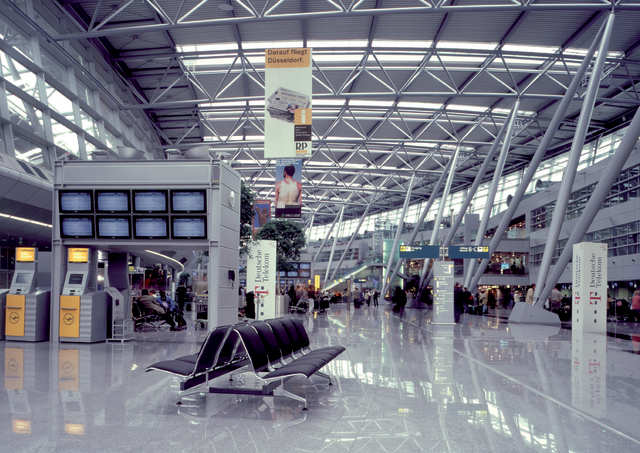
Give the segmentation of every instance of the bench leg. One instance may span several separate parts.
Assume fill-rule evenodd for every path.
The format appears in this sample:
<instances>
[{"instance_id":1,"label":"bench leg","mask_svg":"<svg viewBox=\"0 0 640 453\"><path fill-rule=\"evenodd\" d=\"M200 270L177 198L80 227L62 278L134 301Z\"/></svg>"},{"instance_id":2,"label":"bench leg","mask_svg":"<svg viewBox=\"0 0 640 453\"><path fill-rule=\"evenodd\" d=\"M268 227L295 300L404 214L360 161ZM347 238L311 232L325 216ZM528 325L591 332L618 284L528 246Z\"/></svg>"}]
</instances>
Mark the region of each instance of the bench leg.
<instances>
[{"instance_id":1,"label":"bench leg","mask_svg":"<svg viewBox=\"0 0 640 453\"><path fill-rule=\"evenodd\" d=\"M328 384L330 385L334 385L332 383L331 376L325 373L318 371L315 374L328 380Z\"/></svg>"},{"instance_id":2,"label":"bench leg","mask_svg":"<svg viewBox=\"0 0 640 453\"><path fill-rule=\"evenodd\" d=\"M307 399L301 396L294 393L288 391L281 386L279 387L274 389L273 391L273 395L276 396L280 396L287 397L296 401L302 402L304 405L303 410L307 410L308 406Z\"/></svg>"}]
</instances>

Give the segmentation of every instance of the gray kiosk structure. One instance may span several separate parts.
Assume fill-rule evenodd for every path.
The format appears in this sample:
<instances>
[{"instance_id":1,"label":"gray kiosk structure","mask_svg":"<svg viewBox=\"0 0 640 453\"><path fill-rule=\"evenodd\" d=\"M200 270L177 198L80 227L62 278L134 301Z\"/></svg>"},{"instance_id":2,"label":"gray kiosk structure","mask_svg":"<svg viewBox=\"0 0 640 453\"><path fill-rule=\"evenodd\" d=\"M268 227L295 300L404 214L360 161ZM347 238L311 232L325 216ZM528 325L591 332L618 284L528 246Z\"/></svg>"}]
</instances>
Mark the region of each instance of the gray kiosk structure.
<instances>
[{"instance_id":1,"label":"gray kiosk structure","mask_svg":"<svg viewBox=\"0 0 640 453\"><path fill-rule=\"evenodd\" d=\"M16 259L15 270L9 290L3 296L5 308L4 325L4 333L6 340L39 342L49 340L50 298L50 289L45 286L47 282L41 277L42 273L38 271L39 263L42 262L46 263L44 267L48 270L49 253L44 253L40 256L37 248L25 247L17 247L16 252Z\"/></svg>"},{"instance_id":2,"label":"gray kiosk structure","mask_svg":"<svg viewBox=\"0 0 640 453\"><path fill-rule=\"evenodd\" d=\"M70 296L69 276L74 268L68 264L69 249L89 249L89 255L101 251L108 253L108 275L127 274L127 259L110 259L131 254L141 256L173 255L192 256L195 249L208 252L207 280L208 298L208 328L237 322L237 296L236 279L240 223L240 175L227 164L212 160L186 160L181 161L59 161L55 163L54 180L54 215L52 244L53 262L52 276L51 339L69 340L60 336L62 296ZM118 298L126 301L124 307L130 307L127 284L117 284L105 289L111 294L110 300ZM83 318L83 309L80 305L79 319Z\"/></svg>"}]
</instances>

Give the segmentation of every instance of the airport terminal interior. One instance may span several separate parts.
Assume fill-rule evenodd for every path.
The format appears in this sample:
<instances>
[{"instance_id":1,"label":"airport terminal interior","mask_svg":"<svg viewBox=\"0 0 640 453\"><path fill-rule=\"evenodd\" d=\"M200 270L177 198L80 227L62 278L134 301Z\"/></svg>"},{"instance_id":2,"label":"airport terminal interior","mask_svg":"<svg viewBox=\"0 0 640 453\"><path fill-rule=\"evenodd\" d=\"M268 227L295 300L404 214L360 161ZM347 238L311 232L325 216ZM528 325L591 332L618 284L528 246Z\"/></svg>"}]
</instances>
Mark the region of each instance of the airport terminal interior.
<instances>
[{"instance_id":1,"label":"airport terminal interior","mask_svg":"<svg viewBox=\"0 0 640 453\"><path fill-rule=\"evenodd\" d=\"M640 452L640 0L0 0L0 452L467 452Z\"/></svg>"}]
</instances>

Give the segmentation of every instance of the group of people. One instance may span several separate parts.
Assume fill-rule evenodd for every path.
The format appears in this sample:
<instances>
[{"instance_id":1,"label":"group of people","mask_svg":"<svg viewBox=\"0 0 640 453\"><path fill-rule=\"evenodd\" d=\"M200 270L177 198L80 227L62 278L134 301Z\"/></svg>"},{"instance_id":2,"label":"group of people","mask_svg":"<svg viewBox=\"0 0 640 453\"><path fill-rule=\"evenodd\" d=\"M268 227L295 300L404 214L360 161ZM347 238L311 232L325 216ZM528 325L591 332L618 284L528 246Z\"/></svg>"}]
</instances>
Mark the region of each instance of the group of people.
<instances>
[{"instance_id":1,"label":"group of people","mask_svg":"<svg viewBox=\"0 0 640 453\"><path fill-rule=\"evenodd\" d=\"M172 298L168 296L164 290L159 290L156 294L156 290L141 289L141 297L138 297L137 302L144 314L155 314L169 324L170 330L174 331L178 330L182 330L186 328L186 322L183 315L184 303L181 299L181 290L176 291L181 304L175 302Z\"/></svg>"},{"instance_id":2,"label":"group of people","mask_svg":"<svg viewBox=\"0 0 640 453\"><path fill-rule=\"evenodd\" d=\"M373 306L376 307L379 305L379 300L380 292L376 289L363 289L357 293L358 301L359 305L366 303L369 307L373 302Z\"/></svg>"}]
</instances>

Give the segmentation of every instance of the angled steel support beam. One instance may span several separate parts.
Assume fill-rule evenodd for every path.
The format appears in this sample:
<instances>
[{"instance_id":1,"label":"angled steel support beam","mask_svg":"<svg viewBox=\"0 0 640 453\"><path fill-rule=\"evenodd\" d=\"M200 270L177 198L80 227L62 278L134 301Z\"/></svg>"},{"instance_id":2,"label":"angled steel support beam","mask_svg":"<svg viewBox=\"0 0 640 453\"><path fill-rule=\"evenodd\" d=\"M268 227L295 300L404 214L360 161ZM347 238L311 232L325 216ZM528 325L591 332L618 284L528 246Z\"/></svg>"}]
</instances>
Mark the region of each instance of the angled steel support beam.
<instances>
[{"instance_id":1,"label":"angled steel support beam","mask_svg":"<svg viewBox=\"0 0 640 453\"><path fill-rule=\"evenodd\" d=\"M450 159L441 174L439 178L433 187L429 198L421 213L417 223L414 227L409 239L408 243L413 244L428 212L437 198L437 195L446 179L447 175L452 163L452 159ZM398 273L402 261L398 260L388 281L392 281Z\"/></svg>"},{"instance_id":2,"label":"angled steel support beam","mask_svg":"<svg viewBox=\"0 0 640 453\"><path fill-rule=\"evenodd\" d=\"M437 241L444 209L452 184L455 175L457 158L459 157L460 146L458 146L455 151L451 159L451 163L447 177L447 179L439 205L430 240L429 245L435 245ZM425 286L427 273L431 259L425 259L422 270L421 269L419 289L421 289Z\"/></svg>"},{"instance_id":3,"label":"angled steel support beam","mask_svg":"<svg viewBox=\"0 0 640 453\"><path fill-rule=\"evenodd\" d=\"M596 215L609 192L611 185L619 174L632 151L640 135L640 107L636 112L617 150L599 181L576 224L573 228L562 253L547 279L545 286L540 295L539 300L546 300L572 257L573 245L581 241Z\"/></svg>"},{"instance_id":4,"label":"angled steel support beam","mask_svg":"<svg viewBox=\"0 0 640 453\"><path fill-rule=\"evenodd\" d=\"M595 100L600 84L600 80L614 24L615 15L612 11L608 16L605 29L600 43L594 67L589 79L587 90L581 109L568 160L564 173L552 216L551 225L547 233L542 261L537 275L534 305L540 303L540 293L545 285L545 280L550 269L552 259L556 246L573 186L578 165L593 112Z\"/></svg>"},{"instance_id":5,"label":"angled steel support beam","mask_svg":"<svg viewBox=\"0 0 640 453\"><path fill-rule=\"evenodd\" d=\"M411 194L415 179L415 173L410 179L407 191L400 216L392 247L389 253L389 255L384 276L388 276L394 261L396 248L397 250L404 223L404 221L409 205ZM386 294L387 290L392 281L384 278L383 283L382 294Z\"/></svg>"},{"instance_id":6,"label":"angled steel support beam","mask_svg":"<svg viewBox=\"0 0 640 453\"><path fill-rule=\"evenodd\" d=\"M596 35L581 64L573 78L564 96L558 106L537 149L533 155L513 198L508 208L502 215L501 221L495 232L493 237L490 242L489 248L490 254L495 251L502 238L504 231L511 220L525 192L564 118L570 104L589 66L597 47L604 28L604 23ZM481 276L485 272L489 259L483 259L475 273L470 283L467 287L473 293Z\"/></svg>"},{"instance_id":7,"label":"angled steel support beam","mask_svg":"<svg viewBox=\"0 0 640 453\"><path fill-rule=\"evenodd\" d=\"M319 256L327 242L334 227L340 215L339 213L334 219L327 233L314 257L312 261L316 262Z\"/></svg>"},{"instance_id":8,"label":"angled steel support beam","mask_svg":"<svg viewBox=\"0 0 640 453\"><path fill-rule=\"evenodd\" d=\"M374 196L366 207L364 212L360 218L357 226L349 240L345 248L337 265L333 271L331 275L330 280L334 280L337 273L341 267L348 251L356 237L369 211L371 206L375 203L376 197Z\"/></svg>"},{"instance_id":9,"label":"angled steel support beam","mask_svg":"<svg viewBox=\"0 0 640 453\"><path fill-rule=\"evenodd\" d=\"M498 187L500 181L510 146L513 135L513 126L519 106L519 98L514 104L509 119L502 146L494 172L491 184L488 193L488 197L483 212L482 219L475 237L475 246L481 245L483 239L493 206ZM476 261L470 260L467 272L465 277L463 286L467 286L472 276Z\"/></svg>"},{"instance_id":10,"label":"angled steel support beam","mask_svg":"<svg viewBox=\"0 0 640 453\"><path fill-rule=\"evenodd\" d=\"M344 203L340 210L339 215L338 226L334 238L330 252L329 260L327 264L327 268L326 269L324 278L323 287L326 287L331 265L332 263L336 245L337 244L338 238L342 225L343 216L345 207Z\"/></svg>"}]
</instances>

